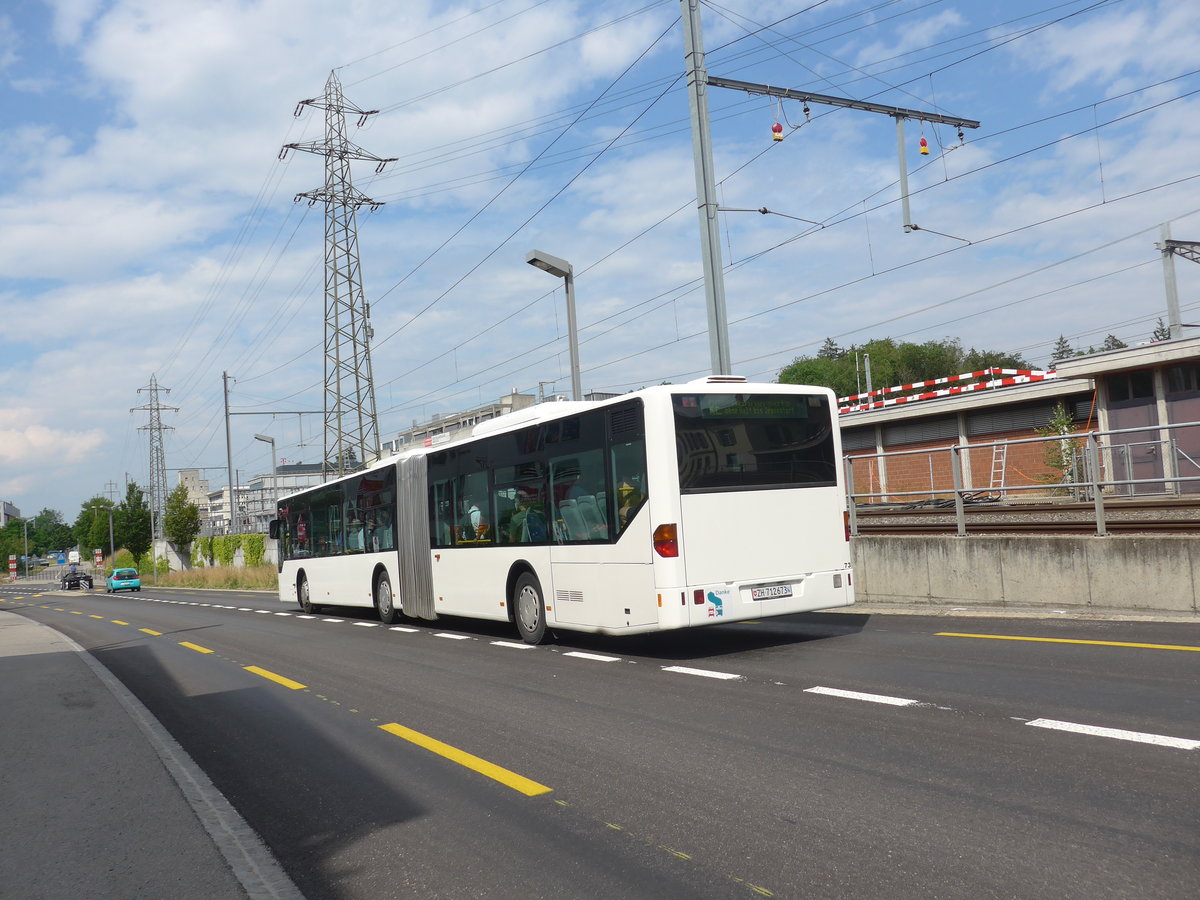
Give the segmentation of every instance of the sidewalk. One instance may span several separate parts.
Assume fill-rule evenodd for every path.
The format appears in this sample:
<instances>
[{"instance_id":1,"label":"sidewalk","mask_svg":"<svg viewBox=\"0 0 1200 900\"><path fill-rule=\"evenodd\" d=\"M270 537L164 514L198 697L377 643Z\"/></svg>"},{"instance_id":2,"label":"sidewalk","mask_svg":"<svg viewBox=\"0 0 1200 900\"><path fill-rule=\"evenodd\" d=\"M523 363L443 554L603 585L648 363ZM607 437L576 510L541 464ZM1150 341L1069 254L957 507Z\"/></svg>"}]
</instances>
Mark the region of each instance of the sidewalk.
<instances>
[{"instance_id":1,"label":"sidewalk","mask_svg":"<svg viewBox=\"0 0 1200 900\"><path fill-rule=\"evenodd\" d=\"M12 612L0 611L0 798L4 827L0 840L0 895L28 900L101 897L213 900L217 898L297 898L301 896L250 828L138 700L85 651L59 632Z\"/></svg>"}]
</instances>

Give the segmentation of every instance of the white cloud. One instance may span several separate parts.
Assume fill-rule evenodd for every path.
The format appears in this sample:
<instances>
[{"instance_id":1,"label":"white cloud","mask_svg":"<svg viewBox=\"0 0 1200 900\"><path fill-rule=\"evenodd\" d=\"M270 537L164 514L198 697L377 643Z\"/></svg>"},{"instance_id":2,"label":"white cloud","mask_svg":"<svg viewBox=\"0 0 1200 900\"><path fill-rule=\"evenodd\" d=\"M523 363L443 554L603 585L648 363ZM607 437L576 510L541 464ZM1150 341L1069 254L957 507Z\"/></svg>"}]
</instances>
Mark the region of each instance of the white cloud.
<instances>
[{"instance_id":1,"label":"white cloud","mask_svg":"<svg viewBox=\"0 0 1200 900\"><path fill-rule=\"evenodd\" d=\"M1111 82L1110 95L1128 89L1133 83L1121 76L1136 72L1136 83L1144 82L1144 75L1170 76L1195 67L1196 42L1200 37L1200 5L1157 1L1130 7L1120 6L1093 16L1070 21L1045 30L1027 40L1013 45L1015 51L1027 64L1054 74L1047 90L1059 92L1087 84Z\"/></svg>"},{"instance_id":2,"label":"white cloud","mask_svg":"<svg viewBox=\"0 0 1200 900\"><path fill-rule=\"evenodd\" d=\"M11 466L25 466L50 458L57 458L73 464L84 459L104 442L104 435L99 429L73 430L45 425L38 422L46 413L30 408L0 408L0 463Z\"/></svg>"}]
</instances>

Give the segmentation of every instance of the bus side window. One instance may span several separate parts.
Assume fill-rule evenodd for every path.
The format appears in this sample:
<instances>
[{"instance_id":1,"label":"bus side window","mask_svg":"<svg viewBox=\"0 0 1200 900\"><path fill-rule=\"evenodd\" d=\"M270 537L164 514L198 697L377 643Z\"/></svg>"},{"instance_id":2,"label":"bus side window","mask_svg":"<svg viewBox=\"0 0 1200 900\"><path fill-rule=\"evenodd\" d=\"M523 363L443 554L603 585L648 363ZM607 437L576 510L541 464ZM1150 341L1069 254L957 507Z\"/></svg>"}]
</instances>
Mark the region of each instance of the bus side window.
<instances>
[{"instance_id":1,"label":"bus side window","mask_svg":"<svg viewBox=\"0 0 1200 900\"><path fill-rule=\"evenodd\" d=\"M609 528L600 504L605 502L607 496L602 448L578 452L551 460L551 495L557 515L558 534L569 541L603 542L608 540Z\"/></svg>"},{"instance_id":2,"label":"bus side window","mask_svg":"<svg viewBox=\"0 0 1200 900\"><path fill-rule=\"evenodd\" d=\"M647 495L644 439L620 444L613 444L610 451L615 495L612 500L616 512L609 519L616 533L622 532L644 504Z\"/></svg>"},{"instance_id":3,"label":"bus side window","mask_svg":"<svg viewBox=\"0 0 1200 900\"><path fill-rule=\"evenodd\" d=\"M491 541L491 524L493 520L491 513L488 486L488 473L484 471L460 476L458 495L459 502L458 543L478 544Z\"/></svg>"},{"instance_id":4,"label":"bus side window","mask_svg":"<svg viewBox=\"0 0 1200 900\"><path fill-rule=\"evenodd\" d=\"M431 541L435 547L445 547L452 546L456 527L454 513L456 506L453 491L453 480L448 479L431 483L430 489L431 497L430 509L431 523Z\"/></svg>"}]
</instances>

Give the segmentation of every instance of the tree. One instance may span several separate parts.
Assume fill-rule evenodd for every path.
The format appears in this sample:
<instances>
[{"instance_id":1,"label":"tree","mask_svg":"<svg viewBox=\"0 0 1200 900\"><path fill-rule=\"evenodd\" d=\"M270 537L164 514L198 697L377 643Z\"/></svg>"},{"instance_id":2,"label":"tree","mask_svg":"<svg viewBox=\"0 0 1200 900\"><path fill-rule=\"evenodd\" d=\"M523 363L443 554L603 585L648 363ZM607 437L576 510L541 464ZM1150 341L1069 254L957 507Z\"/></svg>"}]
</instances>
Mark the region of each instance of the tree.
<instances>
[{"instance_id":1,"label":"tree","mask_svg":"<svg viewBox=\"0 0 1200 900\"><path fill-rule=\"evenodd\" d=\"M1060 440L1046 442L1043 452L1043 459L1050 472L1044 475L1038 476L1039 480L1051 484L1069 484L1076 481L1076 455L1080 445L1080 439L1070 437L1077 429L1073 413L1067 408L1064 401L1059 399L1053 408L1047 426L1033 429L1037 435L1043 437L1060 437ZM1066 489L1060 489L1055 492L1062 492Z\"/></svg>"},{"instance_id":2,"label":"tree","mask_svg":"<svg viewBox=\"0 0 1200 900\"><path fill-rule=\"evenodd\" d=\"M110 548L109 516L114 507L112 501L102 496L96 496L83 503L73 529L74 540L86 551Z\"/></svg>"},{"instance_id":3,"label":"tree","mask_svg":"<svg viewBox=\"0 0 1200 900\"><path fill-rule=\"evenodd\" d=\"M1100 348L1101 351L1108 351L1127 348L1129 346L1114 335L1110 333L1106 337Z\"/></svg>"},{"instance_id":4,"label":"tree","mask_svg":"<svg viewBox=\"0 0 1200 900\"><path fill-rule=\"evenodd\" d=\"M1067 359L1075 355L1075 353L1070 344L1061 333L1051 353L1051 365L1060 360Z\"/></svg>"},{"instance_id":5,"label":"tree","mask_svg":"<svg viewBox=\"0 0 1200 900\"><path fill-rule=\"evenodd\" d=\"M76 545L72 529L64 521L60 511L44 508L30 520L28 531L30 552L40 554L53 550L63 550Z\"/></svg>"},{"instance_id":6,"label":"tree","mask_svg":"<svg viewBox=\"0 0 1200 900\"><path fill-rule=\"evenodd\" d=\"M10 555L21 557L25 553L24 544L24 528L22 520L10 519L0 532L0 566L5 566ZM6 567L1 570L6 576L7 572ZM30 554L33 555L33 548L30 546Z\"/></svg>"},{"instance_id":7,"label":"tree","mask_svg":"<svg viewBox=\"0 0 1200 900\"><path fill-rule=\"evenodd\" d=\"M1171 339L1171 332L1169 326L1166 325L1161 317L1159 317L1150 339L1155 342Z\"/></svg>"},{"instance_id":8,"label":"tree","mask_svg":"<svg viewBox=\"0 0 1200 900\"><path fill-rule=\"evenodd\" d=\"M152 541L151 513L143 492L136 482L131 481L127 486L126 497L118 507L114 517L118 544L126 548L139 560L149 551Z\"/></svg>"},{"instance_id":9,"label":"tree","mask_svg":"<svg viewBox=\"0 0 1200 900\"><path fill-rule=\"evenodd\" d=\"M845 350L838 346L831 337L827 337L816 356L821 359L839 359L845 356Z\"/></svg>"},{"instance_id":10,"label":"tree","mask_svg":"<svg viewBox=\"0 0 1200 900\"><path fill-rule=\"evenodd\" d=\"M165 537L181 551L185 551L200 531L201 523L198 507L189 501L187 488L181 483L168 494L163 521L163 532Z\"/></svg>"},{"instance_id":11,"label":"tree","mask_svg":"<svg viewBox=\"0 0 1200 900\"><path fill-rule=\"evenodd\" d=\"M840 350L840 356L826 351L835 346L829 338L816 357L798 357L782 370L778 379L780 383L820 385L831 388L841 397L867 390L865 357L870 356L871 388L879 388L934 379L992 367L1027 369L1030 365L1017 354L974 349L964 352L958 339L931 340L921 344L896 341L887 338L871 340L862 345Z\"/></svg>"}]
</instances>

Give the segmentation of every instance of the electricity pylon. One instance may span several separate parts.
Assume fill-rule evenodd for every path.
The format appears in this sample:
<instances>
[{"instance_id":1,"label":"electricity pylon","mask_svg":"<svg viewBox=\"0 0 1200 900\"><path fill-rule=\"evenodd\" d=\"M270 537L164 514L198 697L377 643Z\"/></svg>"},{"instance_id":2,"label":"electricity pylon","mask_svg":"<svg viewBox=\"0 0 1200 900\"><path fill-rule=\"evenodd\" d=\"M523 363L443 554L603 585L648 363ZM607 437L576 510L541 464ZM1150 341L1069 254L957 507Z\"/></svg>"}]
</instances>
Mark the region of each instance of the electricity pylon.
<instances>
[{"instance_id":1,"label":"electricity pylon","mask_svg":"<svg viewBox=\"0 0 1200 900\"><path fill-rule=\"evenodd\" d=\"M165 406L159 402L159 391L169 393L170 389L161 387L157 384L156 377L152 375L149 387L138 388L138 393L149 392L150 398L148 404L131 409L131 411L147 411L151 414L149 424L138 429L150 432L150 506L152 514L152 537L160 540L163 536L163 520L167 490L167 482L163 434L164 430L173 430L172 426L163 426L161 418L162 410L179 411L177 407Z\"/></svg>"},{"instance_id":2,"label":"electricity pylon","mask_svg":"<svg viewBox=\"0 0 1200 900\"><path fill-rule=\"evenodd\" d=\"M310 204L325 204L325 406L324 471L327 476L343 475L379 452L379 436L370 353L370 309L363 296L355 214L360 207L378 208L382 203L373 200L352 186L350 160L376 161L376 173L395 158L383 159L350 142L346 136L346 112L356 113L360 127L375 110L364 110L345 100L336 72L330 72L323 96L300 101L294 115L299 116L305 106L325 110L325 135L324 140L284 145L279 156L282 160L290 148L325 156L326 179L323 188L298 194L295 199L306 198Z\"/></svg>"}]
</instances>

